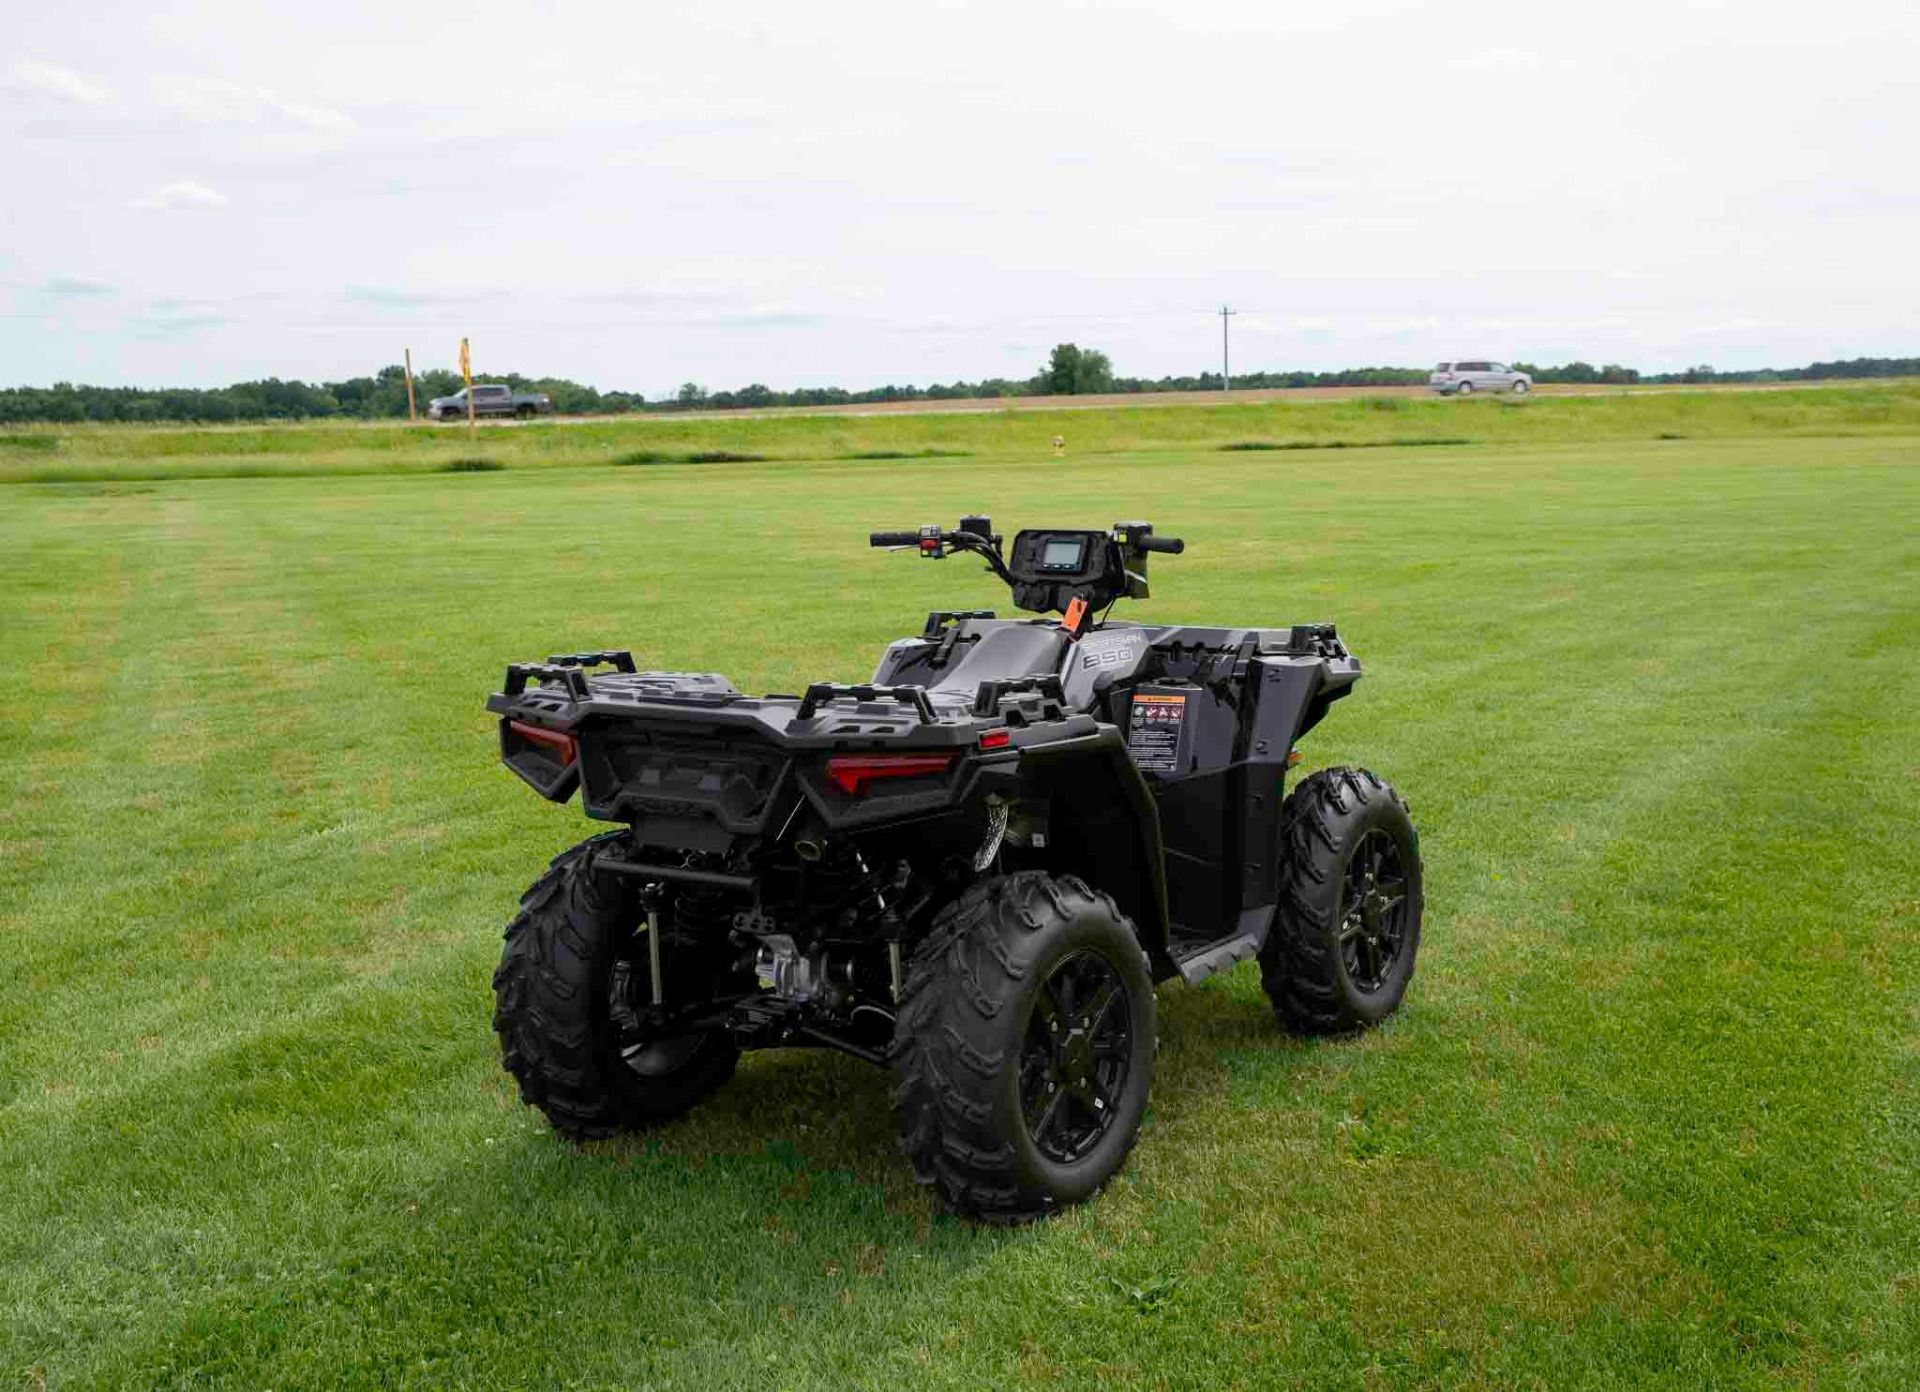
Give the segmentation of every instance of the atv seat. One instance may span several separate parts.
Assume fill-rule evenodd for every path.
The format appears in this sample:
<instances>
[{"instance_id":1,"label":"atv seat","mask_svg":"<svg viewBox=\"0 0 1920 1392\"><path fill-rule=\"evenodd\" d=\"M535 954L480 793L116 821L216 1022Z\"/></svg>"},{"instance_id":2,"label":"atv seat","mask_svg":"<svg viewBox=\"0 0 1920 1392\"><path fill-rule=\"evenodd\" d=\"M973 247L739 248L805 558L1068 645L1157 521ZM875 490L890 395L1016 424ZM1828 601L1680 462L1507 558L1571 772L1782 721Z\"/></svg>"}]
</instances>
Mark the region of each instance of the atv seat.
<instances>
[{"instance_id":1,"label":"atv seat","mask_svg":"<svg viewBox=\"0 0 1920 1392\"><path fill-rule=\"evenodd\" d=\"M970 703L982 682L1051 675L1058 672L1067 640L1063 631L1054 625L1016 623L988 628L964 655L939 681L927 689L932 699L963 697Z\"/></svg>"}]
</instances>

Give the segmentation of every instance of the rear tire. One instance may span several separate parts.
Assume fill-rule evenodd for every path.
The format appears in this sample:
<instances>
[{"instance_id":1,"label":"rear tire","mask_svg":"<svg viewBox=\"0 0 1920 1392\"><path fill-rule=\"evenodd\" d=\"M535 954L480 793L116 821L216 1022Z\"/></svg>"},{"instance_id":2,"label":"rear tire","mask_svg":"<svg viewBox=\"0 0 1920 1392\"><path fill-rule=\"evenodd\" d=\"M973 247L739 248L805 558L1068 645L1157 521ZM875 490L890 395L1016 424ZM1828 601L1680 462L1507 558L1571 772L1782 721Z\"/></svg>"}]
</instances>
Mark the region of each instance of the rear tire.
<instances>
[{"instance_id":1,"label":"rear tire","mask_svg":"<svg viewBox=\"0 0 1920 1392\"><path fill-rule=\"evenodd\" d=\"M1377 1024L1398 1009L1415 969L1424 904L1418 837L1405 803L1391 786L1363 768L1332 768L1313 774L1288 797L1281 815L1281 886L1275 921L1260 955L1263 984L1280 1025L1291 1032L1314 1035L1351 1032Z\"/></svg>"},{"instance_id":2,"label":"rear tire","mask_svg":"<svg viewBox=\"0 0 1920 1392\"><path fill-rule=\"evenodd\" d=\"M1118 1171L1135 1142L1151 1083L1155 1050L1155 1003L1149 966L1130 922L1107 897L1074 878L1027 872L979 881L942 912L914 957L903 988L893 1052L903 1148L920 1182L937 1187L955 1212L991 1223L1022 1223L1093 1196Z\"/></svg>"},{"instance_id":3,"label":"rear tire","mask_svg":"<svg viewBox=\"0 0 1920 1392\"><path fill-rule=\"evenodd\" d=\"M1469 396L1473 394L1475 389L1470 382L1461 382L1456 389L1456 394L1463 396Z\"/></svg>"},{"instance_id":4,"label":"rear tire","mask_svg":"<svg viewBox=\"0 0 1920 1392\"><path fill-rule=\"evenodd\" d=\"M522 910L508 926L502 961L494 976L496 1003L494 1026L501 1043L503 1068L516 1079L523 1100L541 1110L558 1131L575 1140L602 1138L667 1120L687 1110L733 1076L738 1050L724 1030L653 1039L637 1037L629 997L645 971L644 926L633 882L595 871L596 857L624 846L628 833L616 832L591 839L563 853L522 898Z\"/></svg>"}]
</instances>

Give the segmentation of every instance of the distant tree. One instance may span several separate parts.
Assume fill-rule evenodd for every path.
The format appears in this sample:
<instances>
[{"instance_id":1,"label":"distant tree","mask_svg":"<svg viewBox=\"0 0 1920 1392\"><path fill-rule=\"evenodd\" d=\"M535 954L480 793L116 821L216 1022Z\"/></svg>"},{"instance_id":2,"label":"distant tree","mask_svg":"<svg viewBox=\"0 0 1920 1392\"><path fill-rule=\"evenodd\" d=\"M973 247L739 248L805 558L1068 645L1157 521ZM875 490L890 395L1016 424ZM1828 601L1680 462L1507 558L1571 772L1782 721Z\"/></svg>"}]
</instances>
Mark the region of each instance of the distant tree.
<instances>
[{"instance_id":1,"label":"distant tree","mask_svg":"<svg viewBox=\"0 0 1920 1392\"><path fill-rule=\"evenodd\" d=\"M1105 353L1095 350L1084 350L1071 343L1057 345L1052 352L1049 362L1036 379L1036 384L1044 394L1064 395L1101 393L1111 391L1114 384L1111 362Z\"/></svg>"},{"instance_id":2,"label":"distant tree","mask_svg":"<svg viewBox=\"0 0 1920 1392\"><path fill-rule=\"evenodd\" d=\"M60 422L217 422L325 417L405 419L406 393L403 368L390 364L372 375L319 384L271 379L211 388L102 387L60 382L48 387L0 388L0 423ZM760 384L711 393L696 383L685 383L673 397L650 405L638 392L608 391L558 378L487 374L485 380L549 394L559 412L586 414L740 406L810 406L894 401L1013 398L1038 393L1062 394L1214 391L1222 385L1220 375L1211 371L1157 378L1115 378L1106 354L1062 343L1037 375L1020 381L996 378L921 386L890 384L851 391L837 386L776 390ZM1645 374L1624 365L1571 362L1559 367L1517 364L1541 382L1661 383L1782 381L1920 376L1920 358L1863 358L1793 367L1718 371L1704 364L1678 372ZM1332 372L1242 372L1235 384L1256 388L1416 385L1428 380L1425 368L1361 367ZM413 379L419 403L458 392L462 378L447 369L422 369Z\"/></svg>"},{"instance_id":3,"label":"distant tree","mask_svg":"<svg viewBox=\"0 0 1920 1392\"><path fill-rule=\"evenodd\" d=\"M1538 383L1625 384L1639 381L1639 373L1634 369L1615 364L1596 367L1584 361L1576 360L1563 365L1538 367L1526 363L1516 362L1512 365L1518 370L1526 372Z\"/></svg>"},{"instance_id":4,"label":"distant tree","mask_svg":"<svg viewBox=\"0 0 1920 1392\"><path fill-rule=\"evenodd\" d=\"M1111 361L1105 353L1097 350L1083 350L1075 376L1073 390L1075 394L1097 394L1109 392L1113 387L1114 379Z\"/></svg>"}]
</instances>

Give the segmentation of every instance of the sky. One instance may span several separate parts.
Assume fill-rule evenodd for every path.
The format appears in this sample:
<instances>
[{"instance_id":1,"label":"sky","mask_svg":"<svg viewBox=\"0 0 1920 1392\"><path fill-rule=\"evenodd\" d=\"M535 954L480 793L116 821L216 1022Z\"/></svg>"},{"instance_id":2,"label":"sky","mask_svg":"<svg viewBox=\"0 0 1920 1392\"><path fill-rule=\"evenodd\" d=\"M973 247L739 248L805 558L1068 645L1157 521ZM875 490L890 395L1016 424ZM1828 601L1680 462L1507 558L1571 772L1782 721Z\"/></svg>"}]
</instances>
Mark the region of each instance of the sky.
<instances>
[{"instance_id":1,"label":"sky","mask_svg":"<svg viewBox=\"0 0 1920 1392\"><path fill-rule=\"evenodd\" d=\"M1563 5L1329 3L971 3L607 5L29 5L16 0L0 66L0 384L209 385L268 376L328 379L371 373L411 348L416 367L448 367L469 335L477 374L511 370L663 396L680 383L861 386L1031 375L1063 340L1105 350L1125 376L1217 371L1225 303L1237 371L1417 365L1458 357L1734 368L1920 353L1920 31L1911 0Z\"/></svg>"}]
</instances>

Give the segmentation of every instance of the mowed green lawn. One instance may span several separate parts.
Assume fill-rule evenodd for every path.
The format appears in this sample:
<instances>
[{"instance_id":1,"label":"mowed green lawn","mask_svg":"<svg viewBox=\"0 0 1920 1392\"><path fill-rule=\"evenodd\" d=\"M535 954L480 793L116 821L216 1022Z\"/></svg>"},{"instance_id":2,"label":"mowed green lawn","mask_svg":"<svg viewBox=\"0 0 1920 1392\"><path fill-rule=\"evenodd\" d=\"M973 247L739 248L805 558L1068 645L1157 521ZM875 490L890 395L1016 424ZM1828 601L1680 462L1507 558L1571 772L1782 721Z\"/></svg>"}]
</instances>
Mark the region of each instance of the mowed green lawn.
<instances>
[{"instance_id":1,"label":"mowed green lawn","mask_svg":"<svg viewBox=\"0 0 1920 1392\"><path fill-rule=\"evenodd\" d=\"M0 738L0 1386L906 1387L1837 1386L1912 1390L1920 1376L1920 434L1237 453L1172 445L1050 464L995 458L0 486L0 640L11 682ZM1012 526L1143 517L1189 540L1135 616L1226 623L1337 619L1368 677L1308 741L1309 763L1364 761L1399 784L1421 825L1430 903L1420 970L1401 1016L1365 1039L1301 1044L1275 1032L1252 969L1162 995L1160 1068L1149 1120L1125 1176L1098 1202L1024 1231L985 1231L937 1214L896 1151L887 1075L836 1055L756 1054L714 1102L649 1139L572 1150L517 1101L494 1056L488 979L516 894L588 825L498 769L482 701L509 660L622 643L656 666L726 671L749 690L867 676L879 648L935 608L1003 604L977 567L869 552L864 533L975 510Z\"/></svg>"}]
</instances>

